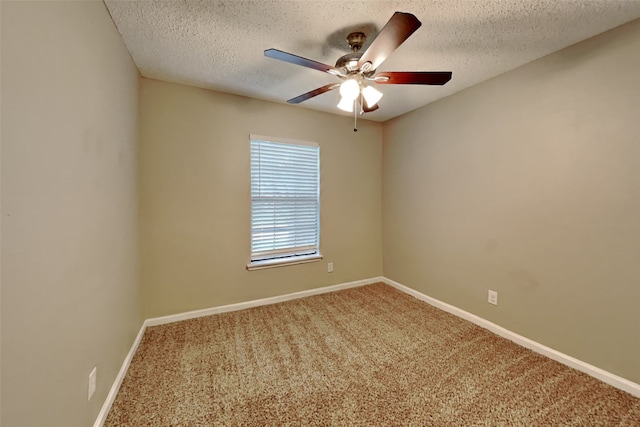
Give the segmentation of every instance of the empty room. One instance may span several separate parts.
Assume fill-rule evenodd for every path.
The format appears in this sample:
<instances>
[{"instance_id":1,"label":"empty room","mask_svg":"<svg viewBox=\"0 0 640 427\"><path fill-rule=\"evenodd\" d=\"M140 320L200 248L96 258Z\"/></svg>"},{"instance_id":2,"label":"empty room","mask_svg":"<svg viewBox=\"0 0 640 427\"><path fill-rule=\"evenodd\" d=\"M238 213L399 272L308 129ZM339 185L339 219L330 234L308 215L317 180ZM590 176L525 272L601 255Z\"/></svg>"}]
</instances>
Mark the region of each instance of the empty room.
<instances>
[{"instance_id":1,"label":"empty room","mask_svg":"<svg viewBox=\"0 0 640 427\"><path fill-rule=\"evenodd\" d=\"M0 426L9 427L309 425L358 426L640 426L640 28L640 0L262 1L182 0L0 1L1 39L1 136Z\"/></svg>"}]
</instances>

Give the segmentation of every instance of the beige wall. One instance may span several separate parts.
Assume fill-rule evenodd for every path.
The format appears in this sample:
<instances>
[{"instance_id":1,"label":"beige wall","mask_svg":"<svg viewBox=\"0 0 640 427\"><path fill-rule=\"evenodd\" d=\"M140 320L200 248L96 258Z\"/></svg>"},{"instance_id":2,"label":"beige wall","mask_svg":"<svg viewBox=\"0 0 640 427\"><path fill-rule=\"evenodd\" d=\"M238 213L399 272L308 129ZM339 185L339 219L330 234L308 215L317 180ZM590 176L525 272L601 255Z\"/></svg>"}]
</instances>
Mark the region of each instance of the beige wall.
<instances>
[{"instance_id":1,"label":"beige wall","mask_svg":"<svg viewBox=\"0 0 640 427\"><path fill-rule=\"evenodd\" d=\"M140 186L143 302L145 318L273 296L381 275L381 124L361 120L357 134L352 131L352 119L295 107L146 79L142 79L141 88ZM321 249L324 259L319 262L254 271L245 270L250 253L250 167L249 135L253 134L315 141L321 145ZM327 262L334 262L335 272L327 273Z\"/></svg>"},{"instance_id":2,"label":"beige wall","mask_svg":"<svg viewBox=\"0 0 640 427\"><path fill-rule=\"evenodd\" d=\"M385 124L383 151L383 237L384 275L390 278L487 319L548 346L640 384L640 142L640 20L627 25L534 62ZM487 289L499 291L499 306L487 304Z\"/></svg>"},{"instance_id":3,"label":"beige wall","mask_svg":"<svg viewBox=\"0 0 640 427\"><path fill-rule=\"evenodd\" d=\"M142 322L139 304L138 241L136 179L138 73L102 2L2 2L2 307L2 408L1 423L3 427L84 427L92 425ZM98 366L98 389L92 400L87 402L88 375L93 367Z\"/></svg>"}]
</instances>

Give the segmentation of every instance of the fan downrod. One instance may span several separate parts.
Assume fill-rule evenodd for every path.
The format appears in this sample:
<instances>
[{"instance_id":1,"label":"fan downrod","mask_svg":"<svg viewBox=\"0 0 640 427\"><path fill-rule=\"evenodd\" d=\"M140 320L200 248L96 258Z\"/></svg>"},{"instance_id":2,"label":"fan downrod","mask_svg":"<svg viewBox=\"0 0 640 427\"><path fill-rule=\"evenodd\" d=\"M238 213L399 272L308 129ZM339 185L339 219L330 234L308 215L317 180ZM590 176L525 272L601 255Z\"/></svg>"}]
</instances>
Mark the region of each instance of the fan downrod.
<instances>
[{"instance_id":1,"label":"fan downrod","mask_svg":"<svg viewBox=\"0 0 640 427\"><path fill-rule=\"evenodd\" d=\"M361 32L351 32L347 37L348 44L351 50L355 53L361 50L366 40L366 35Z\"/></svg>"}]
</instances>

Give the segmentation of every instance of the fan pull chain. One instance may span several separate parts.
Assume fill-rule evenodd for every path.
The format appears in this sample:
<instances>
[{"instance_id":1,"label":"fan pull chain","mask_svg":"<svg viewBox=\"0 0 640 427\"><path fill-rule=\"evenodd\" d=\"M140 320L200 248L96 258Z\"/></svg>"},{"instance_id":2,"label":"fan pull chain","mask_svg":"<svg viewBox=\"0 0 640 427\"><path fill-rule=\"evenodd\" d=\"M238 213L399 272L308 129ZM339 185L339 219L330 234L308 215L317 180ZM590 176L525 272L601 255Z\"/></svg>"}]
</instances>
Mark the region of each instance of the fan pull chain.
<instances>
[{"instance_id":1,"label":"fan pull chain","mask_svg":"<svg viewBox=\"0 0 640 427\"><path fill-rule=\"evenodd\" d=\"M357 126L357 107L358 105L356 100L354 100L354 109L353 107L354 113L354 127L353 131L356 132L358 131Z\"/></svg>"}]
</instances>

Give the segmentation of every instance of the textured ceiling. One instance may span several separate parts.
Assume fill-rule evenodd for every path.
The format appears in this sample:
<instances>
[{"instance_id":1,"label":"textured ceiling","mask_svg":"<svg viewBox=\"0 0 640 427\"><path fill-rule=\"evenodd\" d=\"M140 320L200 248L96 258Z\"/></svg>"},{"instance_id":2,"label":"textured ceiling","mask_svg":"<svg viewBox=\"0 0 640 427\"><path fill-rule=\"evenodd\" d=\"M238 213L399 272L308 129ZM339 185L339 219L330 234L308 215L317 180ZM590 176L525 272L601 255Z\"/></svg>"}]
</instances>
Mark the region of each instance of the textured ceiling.
<instances>
[{"instance_id":1,"label":"textured ceiling","mask_svg":"<svg viewBox=\"0 0 640 427\"><path fill-rule=\"evenodd\" d=\"M340 79L328 74L264 57L263 50L275 48L330 65L349 50L345 38L350 31L363 30L368 37L364 50L395 11L414 13L423 25L384 62L378 71L453 71L452 80L444 86L377 85L384 94L379 110L365 115L370 120L385 121L624 23L640 17L640 0L498 0L400 1L264 0L208 1L104 0L142 76L283 103L288 99ZM336 108L339 98L339 91L331 91L300 104L296 108L307 108L347 115Z\"/></svg>"}]
</instances>

